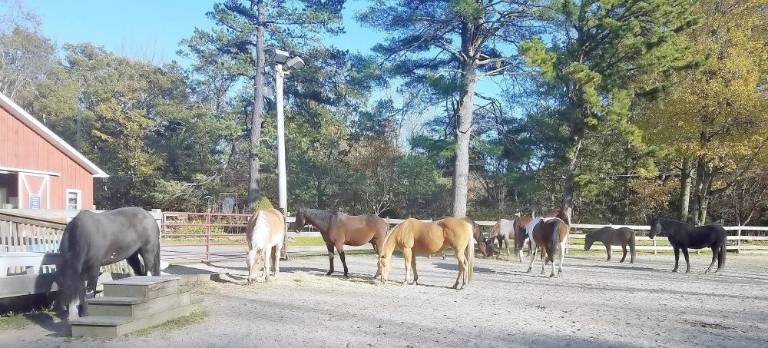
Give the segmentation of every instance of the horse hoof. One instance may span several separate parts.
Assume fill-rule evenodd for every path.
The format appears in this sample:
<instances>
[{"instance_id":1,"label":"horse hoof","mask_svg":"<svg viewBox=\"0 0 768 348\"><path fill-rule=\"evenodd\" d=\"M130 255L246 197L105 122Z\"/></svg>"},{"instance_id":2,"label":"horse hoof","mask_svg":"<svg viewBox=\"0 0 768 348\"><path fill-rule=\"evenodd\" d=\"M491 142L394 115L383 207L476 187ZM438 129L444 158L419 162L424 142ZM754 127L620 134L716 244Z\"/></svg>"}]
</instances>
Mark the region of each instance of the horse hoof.
<instances>
[{"instance_id":1,"label":"horse hoof","mask_svg":"<svg viewBox=\"0 0 768 348\"><path fill-rule=\"evenodd\" d=\"M332 275L333 271L328 271L326 274L326 276L328 276Z\"/></svg>"}]
</instances>

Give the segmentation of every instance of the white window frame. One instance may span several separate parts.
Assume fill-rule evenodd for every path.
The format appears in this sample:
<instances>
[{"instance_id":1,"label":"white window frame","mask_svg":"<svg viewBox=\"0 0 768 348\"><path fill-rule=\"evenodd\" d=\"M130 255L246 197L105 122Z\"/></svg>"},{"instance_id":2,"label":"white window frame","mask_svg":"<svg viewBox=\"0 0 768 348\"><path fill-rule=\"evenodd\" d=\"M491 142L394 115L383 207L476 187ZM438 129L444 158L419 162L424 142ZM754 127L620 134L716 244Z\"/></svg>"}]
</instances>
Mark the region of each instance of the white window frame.
<instances>
[{"instance_id":1,"label":"white window frame","mask_svg":"<svg viewBox=\"0 0 768 348\"><path fill-rule=\"evenodd\" d=\"M81 210L82 208L82 191L78 189L66 189L65 194L65 204L64 206L66 210L71 210L69 204L69 200L68 200L70 192L71 193L76 193L77 197L77 205L76 210Z\"/></svg>"}]
</instances>

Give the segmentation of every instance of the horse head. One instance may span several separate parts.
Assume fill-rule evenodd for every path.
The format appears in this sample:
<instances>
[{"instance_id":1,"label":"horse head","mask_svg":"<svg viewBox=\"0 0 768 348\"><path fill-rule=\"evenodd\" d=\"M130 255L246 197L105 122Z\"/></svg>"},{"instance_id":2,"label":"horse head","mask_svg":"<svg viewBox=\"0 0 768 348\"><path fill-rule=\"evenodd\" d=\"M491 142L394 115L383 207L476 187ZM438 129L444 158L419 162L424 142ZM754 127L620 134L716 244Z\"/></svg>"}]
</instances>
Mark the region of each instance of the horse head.
<instances>
[{"instance_id":1,"label":"horse head","mask_svg":"<svg viewBox=\"0 0 768 348\"><path fill-rule=\"evenodd\" d=\"M594 242L594 236L590 234L586 234L585 236L584 249L586 251L590 250L590 249Z\"/></svg>"},{"instance_id":2,"label":"horse head","mask_svg":"<svg viewBox=\"0 0 768 348\"><path fill-rule=\"evenodd\" d=\"M484 257L492 256L494 253L493 239L491 238L484 238L478 241L478 247L481 253Z\"/></svg>"},{"instance_id":3,"label":"horse head","mask_svg":"<svg viewBox=\"0 0 768 348\"><path fill-rule=\"evenodd\" d=\"M661 220L657 217L653 216L654 217L649 217L649 223L650 229L648 237L653 240L656 235L662 235L663 231L660 221Z\"/></svg>"},{"instance_id":4,"label":"horse head","mask_svg":"<svg viewBox=\"0 0 768 348\"><path fill-rule=\"evenodd\" d=\"M296 214L294 225L296 232L300 232L300 231L306 224L306 218L305 213L303 208L299 208Z\"/></svg>"},{"instance_id":5,"label":"horse head","mask_svg":"<svg viewBox=\"0 0 768 348\"><path fill-rule=\"evenodd\" d=\"M381 255L378 259L377 266L379 271L381 283L384 284L388 281L388 277L390 272L391 266L390 258L389 257L385 255Z\"/></svg>"}]
</instances>

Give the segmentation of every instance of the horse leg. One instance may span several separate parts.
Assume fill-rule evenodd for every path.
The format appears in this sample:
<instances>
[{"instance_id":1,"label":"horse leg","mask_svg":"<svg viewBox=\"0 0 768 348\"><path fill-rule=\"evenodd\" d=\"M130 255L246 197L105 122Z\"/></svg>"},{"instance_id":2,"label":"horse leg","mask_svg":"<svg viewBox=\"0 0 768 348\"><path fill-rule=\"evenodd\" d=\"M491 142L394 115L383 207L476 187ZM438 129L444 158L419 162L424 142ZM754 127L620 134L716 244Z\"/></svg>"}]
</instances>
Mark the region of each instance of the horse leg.
<instances>
[{"instance_id":1,"label":"horse leg","mask_svg":"<svg viewBox=\"0 0 768 348\"><path fill-rule=\"evenodd\" d=\"M371 241L374 251L378 259L378 256L380 256L381 247L379 244L384 243L375 238L371 240ZM374 278L378 278L380 275L380 270L377 266L376 274L375 272Z\"/></svg>"},{"instance_id":2,"label":"horse leg","mask_svg":"<svg viewBox=\"0 0 768 348\"><path fill-rule=\"evenodd\" d=\"M348 268L346 262L344 249L343 251L343 244L340 245L336 245L336 248L340 256L340 259L342 263L344 272L344 277L348 277Z\"/></svg>"},{"instance_id":3,"label":"horse leg","mask_svg":"<svg viewBox=\"0 0 768 348\"><path fill-rule=\"evenodd\" d=\"M247 255L247 264L248 272L247 283L250 284L255 280L256 276L256 269L257 253L255 249L250 248Z\"/></svg>"},{"instance_id":4,"label":"horse leg","mask_svg":"<svg viewBox=\"0 0 768 348\"><path fill-rule=\"evenodd\" d=\"M679 261L680 248L676 247L678 246L673 246L675 258L675 265L672 271L672 272L676 272L678 271Z\"/></svg>"},{"instance_id":5,"label":"horse leg","mask_svg":"<svg viewBox=\"0 0 768 348\"><path fill-rule=\"evenodd\" d=\"M265 247L262 251L263 263L263 267L264 281L267 282L270 280L269 272L271 265L272 248L270 247Z\"/></svg>"},{"instance_id":6,"label":"horse leg","mask_svg":"<svg viewBox=\"0 0 768 348\"><path fill-rule=\"evenodd\" d=\"M468 262L463 251L465 248L453 248L455 251L457 262L459 272L458 273L457 278L453 287L454 289L459 290L463 289L463 288L466 283L468 266ZM469 243L473 243L470 239ZM461 282L461 286L459 286L460 280Z\"/></svg>"},{"instance_id":7,"label":"horse leg","mask_svg":"<svg viewBox=\"0 0 768 348\"><path fill-rule=\"evenodd\" d=\"M718 249L716 246L712 246L711 248L712 252L712 259L710 264L704 273L706 274L706 273L710 272L710 271L714 264L717 258Z\"/></svg>"},{"instance_id":8,"label":"horse leg","mask_svg":"<svg viewBox=\"0 0 768 348\"><path fill-rule=\"evenodd\" d=\"M604 245L606 249L607 255L607 260L605 261L610 261L612 252L611 244L609 243L603 242Z\"/></svg>"},{"instance_id":9,"label":"horse leg","mask_svg":"<svg viewBox=\"0 0 768 348\"><path fill-rule=\"evenodd\" d=\"M150 250L147 248L142 248L139 252L142 258L144 266L144 270L151 276L160 276L159 271L160 264L156 264L156 250Z\"/></svg>"},{"instance_id":10,"label":"horse leg","mask_svg":"<svg viewBox=\"0 0 768 348\"><path fill-rule=\"evenodd\" d=\"M272 266L273 276L277 276L279 274L280 270L279 261L280 263L280 258L282 247L282 243L273 246L274 250L272 254Z\"/></svg>"},{"instance_id":11,"label":"horse leg","mask_svg":"<svg viewBox=\"0 0 768 348\"><path fill-rule=\"evenodd\" d=\"M127 262L134 272L135 275L140 276L145 276L147 272L143 268L143 266L139 257L139 253L137 252L127 258L126 257L126 262Z\"/></svg>"},{"instance_id":12,"label":"horse leg","mask_svg":"<svg viewBox=\"0 0 768 348\"><path fill-rule=\"evenodd\" d=\"M403 284L404 285L412 284L409 280L409 276L410 270L412 266L412 257L413 259L412 251L410 248L404 247L402 250L402 254L404 259L405 267L405 276Z\"/></svg>"},{"instance_id":13,"label":"horse leg","mask_svg":"<svg viewBox=\"0 0 768 348\"><path fill-rule=\"evenodd\" d=\"M540 248L540 253L542 257L542 266L541 273L542 275L545 274L545 268L549 260L550 255L547 255L547 250L546 252L545 246L542 245Z\"/></svg>"},{"instance_id":14,"label":"horse leg","mask_svg":"<svg viewBox=\"0 0 768 348\"><path fill-rule=\"evenodd\" d=\"M689 273L690 271L690 266L689 257L688 248L683 248L682 250L686 263L686 273Z\"/></svg>"},{"instance_id":15,"label":"horse leg","mask_svg":"<svg viewBox=\"0 0 768 348\"><path fill-rule=\"evenodd\" d=\"M415 255L412 255L411 260L411 269L413 273L413 280L414 284L418 285L418 274L416 268L416 259Z\"/></svg>"},{"instance_id":16,"label":"horse leg","mask_svg":"<svg viewBox=\"0 0 768 348\"><path fill-rule=\"evenodd\" d=\"M86 276L87 276L85 292L83 292L84 296L80 305L81 307L79 312L80 316L88 316L88 299L95 298L96 294L97 280L98 280L100 267L91 267L87 272Z\"/></svg>"},{"instance_id":17,"label":"horse leg","mask_svg":"<svg viewBox=\"0 0 768 348\"><path fill-rule=\"evenodd\" d=\"M620 259L620 263L623 263L625 261L627 254L627 244L625 243L623 243L622 246L623 255L621 261Z\"/></svg>"},{"instance_id":18,"label":"horse leg","mask_svg":"<svg viewBox=\"0 0 768 348\"><path fill-rule=\"evenodd\" d=\"M334 271L334 245L332 244L327 243L326 246L328 251L329 263L329 271L325 274L327 275L331 275Z\"/></svg>"},{"instance_id":19,"label":"horse leg","mask_svg":"<svg viewBox=\"0 0 768 348\"><path fill-rule=\"evenodd\" d=\"M536 251L535 245L536 247L535 240L534 242L531 238L530 245L530 257L529 266L526 272L526 273L530 273L532 268L532 265L535 259Z\"/></svg>"},{"instance_id":20,"label":"horse leg","mask_svg":"<svg viewBox=\"0 0 768 348\"><path fill-rule=\"evenodd\" d=\"M561 248L560 255L560 262L558 266L558 272L561 273L562 273L563 269L564 268L562 268L565 255L564 250L567 250L567 242L562 242L560 245L560 250Z\"/></svg>"}]
</instances>

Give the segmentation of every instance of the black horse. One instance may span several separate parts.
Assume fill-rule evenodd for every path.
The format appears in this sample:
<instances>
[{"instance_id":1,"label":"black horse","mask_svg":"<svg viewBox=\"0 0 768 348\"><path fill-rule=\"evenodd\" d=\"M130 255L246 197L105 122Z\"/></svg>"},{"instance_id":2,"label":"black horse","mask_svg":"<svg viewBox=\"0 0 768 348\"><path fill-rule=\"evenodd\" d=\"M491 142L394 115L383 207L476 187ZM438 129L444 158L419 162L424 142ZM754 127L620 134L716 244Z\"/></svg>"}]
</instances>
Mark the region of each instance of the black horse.
<instances>
[{"instance_id":1,"label":"black horse","mask_svg":"<svg viewBox=\"0 0 768 348\"><path fill-rule=\"evenodd\" d=\"M611 245L621 245L623 253L622 259L619 262L623 263L627 255L627 246L629 246L630 254L630 263L634 263L636 253L635 250L635 232L627 227L616 229L606 226L596 231L586 234L585 239L584 251L589 250L595 241L599 241L602 242L606 249L608 262L611 258Z\"/></svg>"},{"instance_id":2,"label":"black horse","mask_svg":"<svg viewBox=\"0 0 768 348\"><path fill-rule=\"evenodd\" d=\"M77 318L77 305L80 304L80 316L87 316L86 288L91 295L95 293L100 267L121 261L125 259L137 275L145 276L149 270L154 277L160 275L160 261L159 228L151 214L141 208L127 207L101 213L82 211L65 227L59 248L63 259L56 273L56 280L59 290L59 308L67 313L67 319L72 320Z\"/></svg>"},{"instance_id":3,"label":"black horse","mask_svg":"<svg viewBox=\"0 0 768 348\"><path fill-rule=\"evenodd\" d=\"M711 262L705 273L710 271L717 259L717 267L716 272L725 266L727 234L724 228L718 224L712 224L700 226L691 229L688 224L676 220L664 218L653 218L650 223L650 231L649 236L652 240L656 235L666 236L674 249L675 259L675 266L672 272L677 272L678 268L678 263L680 250L682 250L686 263L686 273L690 272L690 268L688 248L699 249L707 247L711 248L713 253Z\"/></svg>"}]
</instances>

